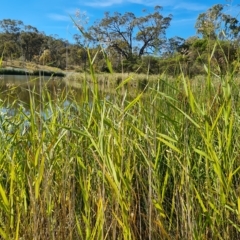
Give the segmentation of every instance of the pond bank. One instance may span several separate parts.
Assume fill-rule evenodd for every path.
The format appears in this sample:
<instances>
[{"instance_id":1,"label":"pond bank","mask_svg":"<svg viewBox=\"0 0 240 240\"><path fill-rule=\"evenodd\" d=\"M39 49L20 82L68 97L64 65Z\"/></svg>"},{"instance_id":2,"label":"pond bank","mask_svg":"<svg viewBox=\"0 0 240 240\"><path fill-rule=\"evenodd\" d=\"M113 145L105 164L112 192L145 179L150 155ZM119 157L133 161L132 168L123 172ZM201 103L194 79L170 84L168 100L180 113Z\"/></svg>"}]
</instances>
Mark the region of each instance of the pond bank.
<instances>
[{"instance_id":1,"label":"pond bank","mask_svg":"<svg viewBox=\"0 0 240 240\"><path fill-rule=\"evenodd\" d=\"M0 75L23 75L40 76L38 75L45 76L50 76L65 77L65 73L61 72L57 72L44 70L39 69L37 70L30 70L26 69L16 68L6 67L8 68L1 68L0 71Z\"/></svg>"}]
</instances>

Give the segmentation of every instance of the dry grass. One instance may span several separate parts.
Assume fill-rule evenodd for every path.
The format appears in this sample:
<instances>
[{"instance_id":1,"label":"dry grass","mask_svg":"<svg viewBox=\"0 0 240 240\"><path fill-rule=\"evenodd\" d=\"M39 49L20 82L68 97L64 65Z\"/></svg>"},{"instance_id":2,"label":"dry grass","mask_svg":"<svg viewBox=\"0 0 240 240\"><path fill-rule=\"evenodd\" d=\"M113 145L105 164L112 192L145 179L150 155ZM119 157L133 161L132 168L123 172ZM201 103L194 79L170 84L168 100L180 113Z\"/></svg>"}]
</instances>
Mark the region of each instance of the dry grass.
<instances>
[{"instance_id":1,"label":"dry grass","mask_svg":"<svg viewBox=\"0 0 240 240\"><path fill-rule=\"evenodd\" d=\"M58 68L45 65L36 64L32 62L28 62L15 60L9 60L7 61L2 61L2 67L5 68L11 68L22 69L30 71L41 70L57 72L62 72L62 70Z\"/></svg>"}]
</instances>

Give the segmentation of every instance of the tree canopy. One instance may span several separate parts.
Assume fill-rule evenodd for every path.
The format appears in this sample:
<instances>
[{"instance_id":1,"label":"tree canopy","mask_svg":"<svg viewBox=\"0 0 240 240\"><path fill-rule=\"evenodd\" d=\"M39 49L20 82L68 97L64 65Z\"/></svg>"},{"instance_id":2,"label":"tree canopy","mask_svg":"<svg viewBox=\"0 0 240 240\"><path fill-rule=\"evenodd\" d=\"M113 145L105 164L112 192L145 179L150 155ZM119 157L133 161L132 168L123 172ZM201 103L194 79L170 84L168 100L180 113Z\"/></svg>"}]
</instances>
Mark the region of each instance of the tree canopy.
<instances>
[{"instance_id":1,"label":"tree canopy","mask_svg":"<svg viewBox=\"0 0 240 240\"><path fill-rule=\"evenodd\" d=\"M173 16L170 15L165 17L159 12L163 9L157 5L152 13L143 10L143 16L137 17L133 12L127 12L123 14L116 12L111 14L107 11L102 19L94 23L94 25L90 27L88 36L91 41L100 43L108 48L112 49L123 56L126 59L131 59L134 55L140 57L147 53L152 53L157 50L157 52L166 41L166 29L170 26L170 22Z\"/></svg>"},{"instance_id":2,"label":"tree canopy","mask_svg":"<svg viewBox=\"0 0 240 240\"><path fill-rule=\"evenodd\" d=\"M85 28L87 21L87 16L83 13L79 13L80 21L72 19L79 30L79 34L73 35L73 42L69 42L54 35L46 36L44 32L40 32L36 27L24 24L21 20L4 19L0 21L0 53L3 53L4 60L18 59L22 61L32 61L39 64L47 64L56 67L74 69L77 71L85 71L88 67L88 54L85 48L88 48L90 54L94 55L96 71L108 71L105 59L106 55L99 54L103 48L112 64L114 71L133 71L155 73L166 72L170 74L174 74L178 73L182 70L187 74L193 75L205 73L201 64L210 64L218 72L224 73L229 68L236 68L234 64L239 61L240 53L240 29L239 16L234 17L230 15L226 5L218 4L213 6L198 16L196 23L197 36L192 36L187 39L176 36L167 39L166 34L172 19L172 15L165 16L161 15L162 7L157 6L150 12L145 10L138 16L131 12L122 13L118 12L112 13L106 12L102 19L95 22L92 26ZM211 62L209 63L209 52L211 55Z\"/></svg>"},{"instance_id":3,"label":"tree canopy","mask_svg":"<svg viewBox=\"0 0 240 240\"><path fill-rule=\"evenodd\" d=\"M220 4L216 4L210 8L205 12L200 14L197 19L195 27L196 27L197 31L197 33L203 36L203 38L218 39L216 38L225 39L235 39L239 37L240 31L240 25L238 19L228 14L224 13L224 9L228 6Z\"/></svg>"}]
</instances>

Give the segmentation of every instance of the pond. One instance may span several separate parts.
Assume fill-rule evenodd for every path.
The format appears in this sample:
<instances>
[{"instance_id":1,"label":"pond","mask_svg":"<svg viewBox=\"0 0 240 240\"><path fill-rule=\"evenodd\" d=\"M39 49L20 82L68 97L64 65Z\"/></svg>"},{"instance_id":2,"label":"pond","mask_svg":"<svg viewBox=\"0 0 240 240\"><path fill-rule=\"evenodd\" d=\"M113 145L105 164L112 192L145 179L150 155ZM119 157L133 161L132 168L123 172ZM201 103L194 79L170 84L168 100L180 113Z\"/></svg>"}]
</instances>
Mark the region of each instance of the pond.
<instances>
[{"instance_id":1,"label":"pond","mask_svg":"<svg viewBox=\"0 0 240 240\"><path fill-rule=\"evenodd\" d=\"M52 106L56 107L57 111L63 112L67 109L71 109L72 114L79 108L90 109L93 102L93 91L94 85L91 80L85 81L75 81L73 80L69 81L65 78L57 77L39 77L19 75L6 75L4 76L0 76L0 132L4 132L1 126L4 121L17 115L24 119L28 118L31 114L31 106L35 114L34 115L39 117L44 120L48 120L53 114ZM139 93L139 89L135 87L125 85L118 92L116 82L107 81L98 83L98 94L100 101L104 99L117 104L123 104L121 99L125 99L126 95L126 91L130 90L127 95L127 99L131 101L134 97L134 92ZM29 120L22 120L20 119L22 131L30 124ZM12 132L12 124L10 124L11 128L10 132Z\"/></svg>"},{"instance_id":2,"label":"pond","mask_svg":"<svg viewBox=\"0 0 240 240\"><path fill-rule=\"evenodd\" d=\"M80 99L76 97L82 95L80 90L73 90L65 83L63 78L59 77L39 77L19 75L6 75L4 76L0 76L0 133L4 134L3 133L2 123L7 121L11 119L16 115L22 116L22 118L26 118L23 116L30 116L30 107L34 104L33 108L37 115L46 120L52 113L50 107L48 107L48 103L51 101L52 104L58 105L63 109L71 105L73 101L72 100L73 98ZM19 127L23 129L31 123L27 120L22 121L20 120L21 124ZM10 128L9 132L13 131L12 129L14 124L9 124ZM19 115L18 113L22 113Z\"/></svg>"},{"instance_id":3,"label":"pond","mask_svg":"<svg viewBox=\"0 0 240 240\"><path fill-rule=\"evenodd\" d=\"M91 78L87 78L87 80L79 79L74 79L67 77L31 76L25 75L0 75L0 113L14 115L20 108L24 108L28 115L31 105L30 103L34 103L34 110L45 116L46 113L43 110L43 105L46 106L50 100L51 104L55 105L63 109L68 106L76 104L79 105L92 105L93 93L95 87ZM99 100L106 99L111 102L120 101L127 96L128 101L132 100L141 92L142 92L145 85L141 85L140 81L137 85L137 81L126 84L118 90L117 88L119 84L117 81L107 80L103 81L99 78L98 80L97 89Z\"/></svg>"},{"instance_id":4,"label":"pond","mask_svg":"<svg viewBox=\"0 0 240 240\"><path fill-rule=\"evenodd\" d=\"M34 96L34 99L37 103L41 101L42 97L41 95L43 91L50 93L50 98L53 99L55 98L66 89L66 85L61 77L42 77L44 76L39 77L19 75L6 75L4 76L0 76L0 98L3 102L3 106L10 106L14 107L16 101L24 105L24 107L28 107L30 102L30 96Z\"/></svg>"},{"instance_id":5,"label":"pond","mask_svg":"<svg viewBox=\"0 0 240 240\"><path fill-rule=\"evenodd\" d=\"M51 100L54 100L65 94L66 96L66 100L74 99L79 103L86 99L84 95L88 94L91 102L92 95L91 91L94 87L93 82L88 80L86 82L82 81L77 81L73 79L67 78L58 77L40 76L41 77L22 75L0 75L0 101L3 102L2 106L10 106L14 107L16 102L23 104L27 109L30 103L30 97L34 96L34 101L39 104L42 100L42 93L48 93ZM109 81L103 82L99 80L98 89L100 97L108 96L116 94L117 82ZM139 89L135 84L127 84L123 87L129 91L129 95L133 94L142 90L140 85ZM87 86L87 92L85 84Z\"/></svg>"}]
</instances>

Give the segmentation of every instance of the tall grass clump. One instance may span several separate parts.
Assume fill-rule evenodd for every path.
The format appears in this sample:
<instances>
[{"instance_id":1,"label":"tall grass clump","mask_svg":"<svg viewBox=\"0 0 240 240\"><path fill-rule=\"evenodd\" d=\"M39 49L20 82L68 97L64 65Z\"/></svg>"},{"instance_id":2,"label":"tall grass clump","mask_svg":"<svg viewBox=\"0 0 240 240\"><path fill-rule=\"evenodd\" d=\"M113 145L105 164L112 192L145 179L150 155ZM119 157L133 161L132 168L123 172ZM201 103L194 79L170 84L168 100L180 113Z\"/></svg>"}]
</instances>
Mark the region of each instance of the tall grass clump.
<instances>
[{"instance_id":1,"label":"tall grass clump","mask_svg":"<svg viewBox=\"0 0 240 240\"><path fill-rule=\"evenodd\" d=\"M33 88L28 89L30 101L28 105L18 101L8 104L7 98L0 101L1 116L0 155L0 236L4 239L163 239L240 239L240 190L239 181L240 161L239 138L240 134L239 121L239 83L232 71L223 76L214 76L210 68L205 68L208 72L201 80L193 81L182 74L175 79L169 79L165 76L159 76L157 80L150 83L144 81L140 90L133 95L125 85L134 80L131 75L119 83L111 93L101 92L93 69L94 59L89 53L89 59L92 85L84 77L81 87L81 101L70 86L52 96L44 84L40 94Z\"/></svg>"}]
</instances>

